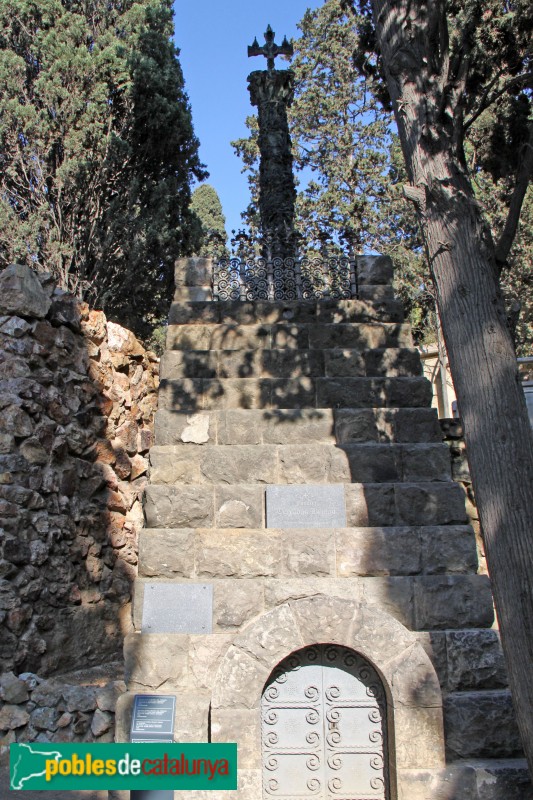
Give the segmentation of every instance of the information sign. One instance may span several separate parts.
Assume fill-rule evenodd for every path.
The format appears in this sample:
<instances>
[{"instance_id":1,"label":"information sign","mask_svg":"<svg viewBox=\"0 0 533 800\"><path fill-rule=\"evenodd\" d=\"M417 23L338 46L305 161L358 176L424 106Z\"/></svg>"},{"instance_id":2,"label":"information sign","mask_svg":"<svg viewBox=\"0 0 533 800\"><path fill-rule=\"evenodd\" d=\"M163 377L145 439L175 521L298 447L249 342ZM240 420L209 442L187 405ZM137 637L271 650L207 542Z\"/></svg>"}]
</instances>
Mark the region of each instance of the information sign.
<instances>
[{"instance_id":1,"label":"information sign","mask_svg":"<svg viewBox=\"0 0 533 800\"><path fill-rule=\"evenodd\" d=\"M176 700L175 696L163 695L135 695L134 702L130 735L130 742L135 743L166 742L173 743L174 717Z\"/></svg>"}]
</instances>

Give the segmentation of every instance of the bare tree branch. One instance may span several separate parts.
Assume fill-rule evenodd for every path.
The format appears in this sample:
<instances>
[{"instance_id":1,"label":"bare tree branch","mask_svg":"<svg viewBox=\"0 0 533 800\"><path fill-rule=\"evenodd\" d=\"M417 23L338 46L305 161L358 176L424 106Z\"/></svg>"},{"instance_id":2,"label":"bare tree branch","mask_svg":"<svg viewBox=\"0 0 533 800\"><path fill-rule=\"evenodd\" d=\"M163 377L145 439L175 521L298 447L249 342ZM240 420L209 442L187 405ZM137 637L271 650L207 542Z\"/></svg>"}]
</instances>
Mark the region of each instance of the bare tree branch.
<instances>
[{"instance_id":1,"label":"bare tree branch","mask_svg":"<svg viewBox=\"0 0 533 800\"><path fill-rule=\"evenodd\" d=\"M490 95L490 90L501 74L501 72L497 77L489 86L485 92L476 111L464 122L464 131L466 132L485 110L489 107L512 87L518 84L524 83L533 78L533 70L519 75L515 76L507 81L496 91Z\"/></svg>"},{"instance_id":2,"label":"bare tree branch","mask_svg":"<svg viewBox=\"0 0 533 800\"><path fill-rule=\"evenodd\" d=\"M522 206L529 183L533 174L533 123L529 123L529 141L524 145L518 170L515 187L510 201L508 213L503 231L496 245L495 254L497 263L501 272L504 268L516 234Z\"/></svg>"}]
</instances>

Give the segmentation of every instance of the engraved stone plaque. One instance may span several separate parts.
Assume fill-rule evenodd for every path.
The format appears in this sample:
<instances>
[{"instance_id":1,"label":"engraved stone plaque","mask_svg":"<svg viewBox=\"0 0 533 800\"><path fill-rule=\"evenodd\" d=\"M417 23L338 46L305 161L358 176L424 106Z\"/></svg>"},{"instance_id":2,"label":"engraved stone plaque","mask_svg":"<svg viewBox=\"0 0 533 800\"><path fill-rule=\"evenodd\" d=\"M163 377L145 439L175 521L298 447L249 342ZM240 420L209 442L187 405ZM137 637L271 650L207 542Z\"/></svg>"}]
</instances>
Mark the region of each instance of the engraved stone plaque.
<instances>
[{"instance_id":1,"label":"engraved stone plaque","mask_svg":"<svg viewBox=\"0 0 533 800\"><path fill-rule=\"evenodd\" d=\"M142 633L177 633L204 634L212 632L212 622L213 588L211 584L189 584L147 583L144 587L142 622Z\"/></svg>"},{"instance_id":2,"label":"engraved stone plaque","mask_svg":"<svg viewBox=\"0 0 533 800\"><path fill-rule=\"evenodd\" d=\"M343 485L282 485L266 487L266 528L323 528L346 527L345 491Z\"/></svg>"}]
</instances>

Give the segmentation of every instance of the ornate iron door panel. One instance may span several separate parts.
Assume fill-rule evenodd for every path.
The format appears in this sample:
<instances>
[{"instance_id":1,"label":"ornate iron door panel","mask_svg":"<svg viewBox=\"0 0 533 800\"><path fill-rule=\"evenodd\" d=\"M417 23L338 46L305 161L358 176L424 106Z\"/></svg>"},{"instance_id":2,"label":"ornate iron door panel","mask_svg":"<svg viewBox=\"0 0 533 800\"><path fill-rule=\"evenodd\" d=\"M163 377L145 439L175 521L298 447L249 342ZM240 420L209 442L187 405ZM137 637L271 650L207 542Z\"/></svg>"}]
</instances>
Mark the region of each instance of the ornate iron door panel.
<instances>
[{"instance_id":1,"label":"ornate iron door panel","mask_svg":"<svg viewBox=\"0 0 533 800\"><path fill-rule=\"evenodd\" d=\"M376 671L361 657L347 648L334 645L316 645L292 654L276 668L263 693L262 706L263 772L263 798L270 800L299 800L315 798L322 800L384 800L388 799L384 734L386 727L386 708L384 690Z\"/></svg>"}]
</instances>

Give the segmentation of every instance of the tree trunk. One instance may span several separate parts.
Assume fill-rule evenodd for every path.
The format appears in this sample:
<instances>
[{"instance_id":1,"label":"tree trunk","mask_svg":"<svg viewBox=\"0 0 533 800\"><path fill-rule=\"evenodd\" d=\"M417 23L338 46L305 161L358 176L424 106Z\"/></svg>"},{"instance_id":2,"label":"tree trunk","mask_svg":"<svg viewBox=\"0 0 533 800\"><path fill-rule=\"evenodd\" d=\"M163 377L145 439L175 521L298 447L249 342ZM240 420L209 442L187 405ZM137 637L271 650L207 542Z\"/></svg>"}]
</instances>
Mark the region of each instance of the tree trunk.
<instances>
[{"instance_id":1,"label":"tree trunk","mask_svg":"<svg viewBox=\"0 0 533 800\"><path fill-rule=\"evenodd\" d=\"M479 512L506 661L521 735L531 774L533 770L533 439L500 289L493 243L475 198L462 159L460 91L448 82L448 47L446 22L442 0L372 0L375 24L389 91L394 103L399 133L411 185L406 193L417 205L435 286L439 312L465 434L467 453ZM446 99L448 95L454 99L454 106Z\"/></svg>"}]
</instances>

